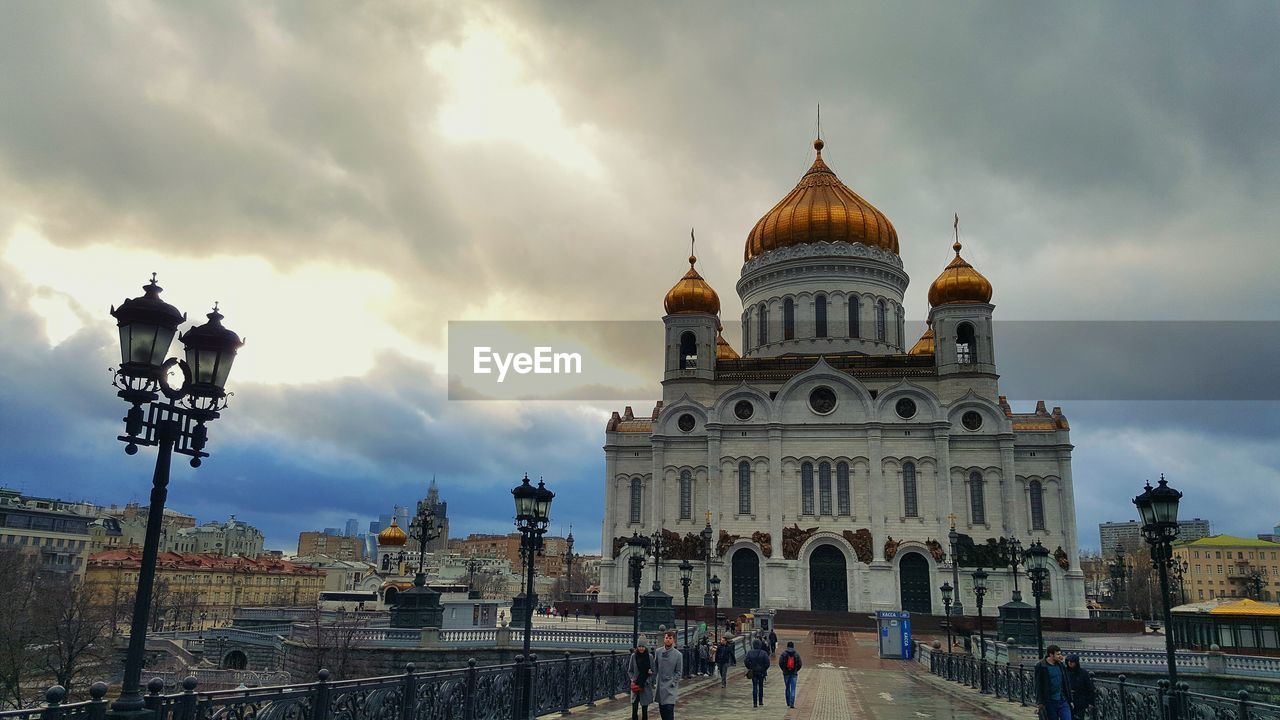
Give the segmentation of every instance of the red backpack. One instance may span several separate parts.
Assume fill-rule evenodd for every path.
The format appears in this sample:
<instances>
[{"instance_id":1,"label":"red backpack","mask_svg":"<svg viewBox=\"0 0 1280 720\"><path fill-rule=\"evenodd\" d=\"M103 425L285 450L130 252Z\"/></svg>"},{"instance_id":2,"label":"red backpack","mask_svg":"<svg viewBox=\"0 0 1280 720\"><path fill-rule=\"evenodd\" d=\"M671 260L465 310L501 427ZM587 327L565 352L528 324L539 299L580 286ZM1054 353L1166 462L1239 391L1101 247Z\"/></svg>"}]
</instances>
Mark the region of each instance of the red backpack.
<instances>
[{"instance_id":1,"label":"red backpack","mask_svg":"<svg viewBox=\"0 0 1280 720\"><path fill-rule=\"evenodd\" d=\"M786 669L789 671L793 671L796 669L795 664L795 655L788 655L786 658Z\"/></svg>"}]
</instances>

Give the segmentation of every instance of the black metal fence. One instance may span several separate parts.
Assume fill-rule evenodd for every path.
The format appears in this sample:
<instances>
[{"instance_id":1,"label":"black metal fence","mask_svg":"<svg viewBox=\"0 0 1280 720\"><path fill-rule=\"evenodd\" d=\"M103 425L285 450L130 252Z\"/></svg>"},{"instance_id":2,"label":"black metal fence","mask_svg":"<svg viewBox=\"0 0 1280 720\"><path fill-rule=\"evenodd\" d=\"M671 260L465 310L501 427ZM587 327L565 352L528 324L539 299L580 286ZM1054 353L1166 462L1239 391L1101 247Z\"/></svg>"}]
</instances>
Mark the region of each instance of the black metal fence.
<instances>
[{"instance_id":1,"label":"black metal fence","mask_svg":"<svg viewBox=\"0 0 1280 720\"><path fill-rule=\"evenodd\" d=\"M321 671L315 683L258 688L199 692L197 680L189 676L182 684L182 692L164 694L164 682L153 679L148 685L146 708L159 720L517 720L517 700L526 661L521 657L513 664L478 666L473 658L464 669L416 673L411 663L401 675L330 682L328 671ZM533 658L531 717L553 713L568 714L568 709L629 693L628 653L617 652L586 657ZM0 720L105 720L108 708L106 683L96 683L90 688L90 701L63 704L66 692L56 685L47 692L45 707L0 712Z\"/></svg>"},{"instance_id":2,"label":"black metal fence","mask_svg":"<svg viewBox=\"0 0 1280 720\"><path fill-rule=\"evenodd\" d=\"M1280 720L1280 706L1252 701L1247 691L1241 690L1235 698L1231 698L1192 692L1186 682L1179 682L1177 688L1171 688L1168 680L1161 680L1154 686L1129 683L1124 675L1119 675L1115 680L1094 677L1095 703L1083 712L1084 720ZM934 675L968 686L980 692L1026 706L1036 704L1033 667L986 661L967 654L942 653L924 649L921 658Z\"/></svg>"}]
</instances>

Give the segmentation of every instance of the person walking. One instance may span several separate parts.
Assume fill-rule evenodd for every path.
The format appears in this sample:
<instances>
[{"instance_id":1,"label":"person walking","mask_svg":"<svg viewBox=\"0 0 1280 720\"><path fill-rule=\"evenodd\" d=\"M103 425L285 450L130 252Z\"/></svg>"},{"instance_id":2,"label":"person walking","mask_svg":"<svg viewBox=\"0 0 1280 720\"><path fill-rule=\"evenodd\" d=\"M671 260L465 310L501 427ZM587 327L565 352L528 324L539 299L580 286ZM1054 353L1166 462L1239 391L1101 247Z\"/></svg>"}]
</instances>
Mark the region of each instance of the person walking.
<instances>
[{"instance_id":1,"label":"person walking","mask_svg":"<svg viewBox=\"0 0 1280 720\"><path fill-rule=\"evenodd\" d=\"M1066 673L1062 650L1056 645L1050 645L1046 648L1045 658L1035 665L1035 684L1037 709L1042 720L1072 720L1071 705L1072 701L1071 686Z\"/></svg>"},{"instance_id":2,"label":"person walking","mask_svg":"<svg viewBox=\"0 0 1280 720\"><path fill-rule=\"evenodd\" d=\"M795 702L798 674L802 666L802 661L794 646L794 642L788 641L786 649L779 658L778 664L784 678L784 694L786 702L788 708L795 708Z\"/></svg>"},{"instance_id":3,"label":"person walking","mask_svg":"<svg viewBox=\"0 0 1280 720\"><path fill-rule=\"evenodd\" d=\"M647 651L645 643L640 641L632 654L628 666L628 676L631 680L632 702L632 720L648 720L648 707L654 700L655 674L653 666L653 655Z\"/></svg>"},{"instance_id":4,"label":"person walking","mask_svg":"<svg viewBox=\"0 0 1280 720\"><path fill-rule=\"evenodd\" d=\"M595 610L595 621L597 625L598 623L599 625L601 616L598 607Z\"/></svg>"},{"instance_id":5,"label":"person walking","mask_svg":"<svg viewBox=\"0 0 1280 720\"><path fill-rule=\"evenodd\" d=\"M1095 689L1093 680L1089 673L1081 667L1079 655L1074 654L1066 656L1066 671L1072 697L1072 712L1077 719L1085 717L1095 702Z\"/></svg>"},{"instance_id":6,"label":"person walking","mask_svg":"<svg viewBox=\"0 0 1280 720\"><path fill-rule=\"evenodd\" d=\"M729 665L735 662L733 651L728 638L723 638L715 650L715 662L721 682L721 687L726 687L727 675Z\"/></svg>"},{"instance_id":7,"label":"person walking","mask_svg":"<svg viewBox=\"0 0 1280 720\"><path fill-rule=\"evenodd\" d=\"M712 661L712 650L707 639L704 635L699 641L696 655L697 661L695 670L697 675L702 676L707 676L711 675Z\"/></svg>"},{"instance_id":8,"label":"person walking","mask_svg":"<svg viewBox=\"0 0 1280 720\"><path fill-rule=\"evenodd\" d=\"M770 662L765 643L756 639L753 643L753 649L748 652L744 661L745 666L750 675L752 684L752 691L753 707L762 706L764 698L763 688Z\"/></svg>"},{"instance_id":9,"label":"person walking","mask_svg":"<svg viewBox=\"0 0 1280 720\"><path fill-rule=\"evenodd\" d=\"M656 685L656 697L662 720L674 720L674 710L678 697L678 685L683 673L683 655L675 646L676 635L674 631L666 631L663 640L663 647L656 652L654 658Z\"/></svg>"},{"instance_id":10,"label":"person walking","mask_svg":"<svg viewBox=\"0 0 1280 720\"><path fill-rule=\"evenodd\" d=\"M776 648L778 644L778 637L776 633L773 629L770 629L768 637L770 657L776 655Z\"/></svg>"}]
</instances>

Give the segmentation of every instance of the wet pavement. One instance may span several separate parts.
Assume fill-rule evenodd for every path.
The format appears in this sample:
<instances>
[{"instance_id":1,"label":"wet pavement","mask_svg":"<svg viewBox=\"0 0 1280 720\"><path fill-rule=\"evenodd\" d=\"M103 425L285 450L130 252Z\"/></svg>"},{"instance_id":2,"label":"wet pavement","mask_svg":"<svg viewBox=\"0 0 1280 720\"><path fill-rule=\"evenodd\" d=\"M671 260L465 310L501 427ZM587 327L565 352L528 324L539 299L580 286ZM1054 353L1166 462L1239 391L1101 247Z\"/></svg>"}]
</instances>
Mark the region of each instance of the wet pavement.
<instances>
[{"instance_id":1,"label":"wet pavement","mask_svg":"<svg viewBox=\"0 0 1280 720\"><path fill-rule=\"evenodd\" d=\"M935 686L924 667L914 662L877 659L876 637L870 633L816 633L780 630L780 652L788 640L794 641L804 663L797 691L797 708L789 709L785 704L781 672L774 666L766 679L764 707L752 708L750 683L741 665L731 667L727 688L701 677L681 686L681 697L674 716L689 720L849 720L990 720L1009 717L1011 708L1002 707L997 714L984 709L983 703L1004 702ZM581 720L622 720L631 718L629 700L622 698L572 713ZM649 707L653 720L659 720L657 705ZM1027 720L1034 719L1034 711L1025 710Z\"/></svg>"}]
</instances>

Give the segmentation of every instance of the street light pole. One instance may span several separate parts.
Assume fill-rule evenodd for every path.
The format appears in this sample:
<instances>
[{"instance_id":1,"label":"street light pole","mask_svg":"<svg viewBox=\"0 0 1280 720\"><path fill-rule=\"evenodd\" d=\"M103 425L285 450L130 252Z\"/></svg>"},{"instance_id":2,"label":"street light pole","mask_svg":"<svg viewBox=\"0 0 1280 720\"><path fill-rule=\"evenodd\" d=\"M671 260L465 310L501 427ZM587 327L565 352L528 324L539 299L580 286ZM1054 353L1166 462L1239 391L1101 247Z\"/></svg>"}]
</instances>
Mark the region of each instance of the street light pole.
<instances>
[{"instance_id":1,"label":"street light pole","mask_svg":"<svg viewBox=\"0 0 1280 720\"><path fill-rule=\"evenodd\" d=\"M1021 563L1023 552L1021 541L1016 537L1010 539L1009 546L1009 563L1012 569L1013 581L1013 588L1011 597L1014 602L1021 602L1022 598L1018 583L1019 577L1019 567Z\"/></svg>"},{"instance_id":2,"label":"street light pole","mask_svg":"<svg viewBox=\"0 0 1280 720\"><path fill-rule=\"evenodd\" d=\"M633 624L632 645L633 651L638 645L638 626L640 606L640 589L648 541L648 539L633 532L632 537L627 540L626 545L628 555L629 583L633 590Z\"/></svg>"},{"instance_id":3,"label":"street light pole","mask_svg":"<svg viewBox=\"0 0 1280 720\"><path fill-rule=\"evenodd\" d=\"M541 478L536 488L532 486L526 473L520 485L512 490L516 511L515 523L521 535L521 553L525 560L526 573L523 646L523 669L519 699L519 719L532 718L532 694L533 664L531 654L531 627L535 600L534 593L535 555L541 552L543 547L543 538L549 523L549 511L555 493L546 488Z\"/></svg>"},{"instance_id":4,"label":"street light pole","mask_svg":"<svg viewBox=\"0 0 1280 720\"><path fill-rule=\"evenodd\" d=\"M944 613L945 617L944 622L946 626L947 638L947 654L952 653L952 639L950 615L952 606L953 586L949 583L944 582L940 589L944 606Z\"/></svg>"},{"instance_id":5,"label":"street light pole","mask_svg":"<svg viewBox=\"0 0 1280 720\"><path fill-rule=\"evenodd\" d=\"M225 384L238 349L244 344L234 332L222 326L217 306L207 316L208 322L177 336L184 346L185 360L165 358L178 327L187 317L159 297L162 290L153 275L142 296L127 300L111 312L118 322L122 365L114 371L113 382L119 397L131 405L124 419L126 434L116 438L126 443L125 454L136 455L139 446L154 446L158 449L130 632L121 692L109 711L113 718L133 718L145 713L140 681L145 659L145 643L173 452L190 456L190 465L197 469L208 454L202 451L207 441L206 423L215 419L226 406ZM157 402L162 394L168 403Z\"/></svg>"},{"instance_id":6,"label":"street light pole","mask_svg":"<svg viewBox=\"0 0 1280 720\"><path fill-rule=\"evenodd\" d=\"M712 588L711 592L713 600L713 624L715 627L714 634L714 638L717 643L719 642L718 604L718 600L720 592L719 587L721 581L717 575L713 575L710 580L710 584Z\"/></svg>"},{"instance_id":7,"label":"street light pole","mask_svg":"<svg viewBox=\"0 0 1280 720\"><path fill-rule=\"evenodd\" d=\"M1170 687L1176 690L1178 683L1168 582L1168 567L1173 563L1172 546L1179 533L1177 518L1179 502L1183 494L1170 487L1162 474L1157 487L1153 488L1148 481L1144 488L1144 492L1133 500L1143 522L1142 532L1146 541L1150 546L1151 562L1158 569L1161 591L1165 631L1167 663ZM1176 714L1177 706L1171 706L1170 711Z\"/></svg>"},{"instance_id":8,"label":"street light pole","mask_svg":"<svg viewBox=\"0 0 1280 720\"><path fill-rule=\"evenodd\" d=\"M693 570L693 566L687 558L679 565L683 594L684 634L685 662L683 663L685 679L689 677L692 658L689 643L689 614L688 603Z\"/></svg>"},{"instance_id":9,"label":"street light pole","mask_svg":"<svg viewBox=\"0 0 1280 720\"><path fill-rule=\"evenodd\" d=\"M974 586L975 602L977 610L979 636L978 641L981 659L979 663L980 670L979 677L980 691L985 693L985 650L983 604L984 598L987 591L986 583L988 578L988 574L980 567L971 574Z\"/></svg>"},{"instance_id":10,"label":"street light pole","mask_svg":"<svg viewBox=\"0 0 1280 720\"><path fill-rule=\"evenodd\" d=\"M572 602L572 576L573 564L575 557L573 550L574 544L574 538L571 525L570 530L566 539L566 550L565 555L566 573L565 596L566 601Z\"/></svg>"},{"instance_id":11,"label":"street light pole","mask_svg":"<svg viewBox=\"0 0 1280 720\"><path fill-rule=\"evenodd\" d=\"M713 602L711 590L711 563L713 547L712 544L714 532L710 522L712 514L711 511L706 511L706 524L704 528L701 532L701 537L704 547L704 589L703 606L712 605Z\"/></svg>"},{"instance_id":12,"label":"street light pole","mask_svg":"<svg viewBox=\"0 0 1280 720\"><path fill-rule=\"evenodd\" d=\"M1037 539L1026 551L1026 562L1032 585L1032 591L1035 601L1038 657L1044 658L1044 651L1041 612L1041 603L1044 592L1044 584L1048 577L1048 563L1050 555L1049 550Z\"/></svg>"},{"instance_id":13,"label":"street light pole","mask_svg":"<svg viewBox=\"0 0 1280 720\"><path fill-rule=\"evenodd\" d=\"M960 596L958 545L959 537L955 524L957 516L952 512L948 517L950 521L950 529L948 535L950 547L952 570L952 585L956 594L952 610L956 616L963 616L963 605Z\"/></svg>"}]
</instances>

